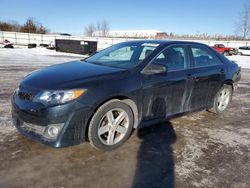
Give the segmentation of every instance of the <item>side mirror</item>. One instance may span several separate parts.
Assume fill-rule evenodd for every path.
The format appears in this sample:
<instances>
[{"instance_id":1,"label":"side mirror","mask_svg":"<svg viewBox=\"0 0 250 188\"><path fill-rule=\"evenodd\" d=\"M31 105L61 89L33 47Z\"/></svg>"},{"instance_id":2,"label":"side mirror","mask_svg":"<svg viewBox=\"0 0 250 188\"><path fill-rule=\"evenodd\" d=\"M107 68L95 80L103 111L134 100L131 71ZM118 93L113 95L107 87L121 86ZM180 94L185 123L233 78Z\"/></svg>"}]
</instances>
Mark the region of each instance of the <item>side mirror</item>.
<instances>
[{"instance_id":1,"label":"side mirror","mask_svg":"<svg viewBox=\"0 0 250 188\"><path fill-rule=\"evenodd\" d=\"M144 68L141 73L147 75L162 74L166 73L167 72L167 68L165 66L158 64L150 64Z\"/></svg>"}]
</instances>

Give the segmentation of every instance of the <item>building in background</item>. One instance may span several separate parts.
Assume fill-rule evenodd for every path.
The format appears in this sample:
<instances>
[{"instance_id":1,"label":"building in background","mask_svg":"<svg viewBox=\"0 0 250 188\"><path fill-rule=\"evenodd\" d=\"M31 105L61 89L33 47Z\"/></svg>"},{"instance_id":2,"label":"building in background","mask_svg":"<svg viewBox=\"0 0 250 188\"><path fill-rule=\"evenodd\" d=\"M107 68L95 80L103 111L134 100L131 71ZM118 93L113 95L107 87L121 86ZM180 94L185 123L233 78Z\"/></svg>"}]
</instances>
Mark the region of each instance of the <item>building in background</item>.
<instances>
[{"instance_id":1,"label":"building in background","mask_svg":"<svg viewBox=\"0 0 250 188\"><path fill-rule=\"evenodd\" d=\"M167 37L167 33L161 31L155 30L114 30L112 31L113 30L109 31L107 37L128 38L165 38ZM93 33L93 36L98 36L99 34L99 32L98 31Z\"/></svg>"}]
</instances>

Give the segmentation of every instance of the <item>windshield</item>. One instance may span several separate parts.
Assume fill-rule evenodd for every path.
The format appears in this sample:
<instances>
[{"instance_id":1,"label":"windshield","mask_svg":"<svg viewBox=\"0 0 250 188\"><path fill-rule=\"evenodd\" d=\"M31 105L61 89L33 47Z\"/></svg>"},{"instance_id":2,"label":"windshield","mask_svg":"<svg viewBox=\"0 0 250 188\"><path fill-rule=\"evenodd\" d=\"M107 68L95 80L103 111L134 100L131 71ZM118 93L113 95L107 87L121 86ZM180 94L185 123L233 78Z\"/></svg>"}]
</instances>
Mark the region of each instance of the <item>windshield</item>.
<instances>
[{"instance_id":1,"label":"windshield","mask_svg":"<svg viewBox=\"0 0 250 188\"><path fill-rule=\"evenodd\" d=\"M115 45L103 50L87 59L85 61L92 63L97 64L114 67L129 69L134 67L138 65L141 62L159 46L159 44L155 43L144 43L128 42L124 42L126 43L122 43Z\"/></svg>"}]
</instances>

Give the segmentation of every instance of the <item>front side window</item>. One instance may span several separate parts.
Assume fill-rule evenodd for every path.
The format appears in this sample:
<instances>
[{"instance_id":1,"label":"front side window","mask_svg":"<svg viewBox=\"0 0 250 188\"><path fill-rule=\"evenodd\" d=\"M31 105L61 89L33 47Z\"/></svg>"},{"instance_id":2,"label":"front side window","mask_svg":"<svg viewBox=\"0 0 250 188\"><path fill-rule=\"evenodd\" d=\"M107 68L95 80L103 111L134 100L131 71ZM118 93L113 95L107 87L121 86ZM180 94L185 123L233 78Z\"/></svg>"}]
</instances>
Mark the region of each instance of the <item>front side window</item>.
<instances>
[{"instance_id":1,"label":"front side window","mask_svg":"<svg viewBox=\"0 0 250 188\"><path fill-rule=\"evenodd\" d=\"M206 48L202 47L191 47L192 54L194 59L195 67L202 67L216 65L221 64L221 61L213 54L211 53L213 52L209 52Z\"/></svg>"},{"instance_id":2,"label":"front side window","mask_svg":"<svg viewBox=\"0 0 250 188\"><path fill-rule=\"evenodd\" d=\"M140 56L139 60L143 60L148 56L154 51L155 47L147 46L145 46L142 51Z\"/></svg>"},{"instance_id":3,"label":"front side window","mask_svg":"<svg viewBox=\"0 0 250 188\"><path fill-rule=\"evenodd\" d=\"M156 64L160 64L166 66L169 72L170 71L175 71L185 69L187 68L187 57L186 48L181 46L171 46L173 47L169 47L162 51L152 62L152 63Z\"/></svg>"},{"instance_id":4,"label":"front side window","mask_svg":"<svg viewBox=\"0 0 250 188\"><path fill-rule=\"evenodd\" d=\"M124 42L126 43L121 43L113 46L102 51L96 54L85 60L87 62L101 65L114 67L123 68L127 69L135 67L154 51L159 45L160 44L154 43L146 43L128 42Z\"/></svg>"}]
</instances>

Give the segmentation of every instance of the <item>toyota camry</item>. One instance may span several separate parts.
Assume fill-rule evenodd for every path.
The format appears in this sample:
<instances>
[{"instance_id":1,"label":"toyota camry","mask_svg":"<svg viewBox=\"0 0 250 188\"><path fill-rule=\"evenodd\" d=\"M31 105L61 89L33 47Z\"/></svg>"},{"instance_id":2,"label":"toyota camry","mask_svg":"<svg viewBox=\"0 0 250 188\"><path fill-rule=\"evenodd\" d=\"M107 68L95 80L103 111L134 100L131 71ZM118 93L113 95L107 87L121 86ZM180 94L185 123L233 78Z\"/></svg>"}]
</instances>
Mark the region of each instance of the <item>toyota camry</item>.
<instances>
[{"instance_id":1,"label":"toyota camry","mask_svg":"<svg viewBox=\"0 0 250 188\"><path fill-rule=\"evenodd\" d=\"M208 46L200 43L157 40L142 40L125 42L109 47L90 57L82 60L55 65L30 73L22 80L12 96L12 115L14 125L23 135L53 147L65 147L88 142L97 149L106 150L111 150L123 144L131 134L132 130L149 123L154 124L180 114L202 110L209 110L217 114L223 113L227 108L232 98L232 94L236 88L241 76L241 71L240 67Z\"/></svg>"}]
</instances>

